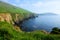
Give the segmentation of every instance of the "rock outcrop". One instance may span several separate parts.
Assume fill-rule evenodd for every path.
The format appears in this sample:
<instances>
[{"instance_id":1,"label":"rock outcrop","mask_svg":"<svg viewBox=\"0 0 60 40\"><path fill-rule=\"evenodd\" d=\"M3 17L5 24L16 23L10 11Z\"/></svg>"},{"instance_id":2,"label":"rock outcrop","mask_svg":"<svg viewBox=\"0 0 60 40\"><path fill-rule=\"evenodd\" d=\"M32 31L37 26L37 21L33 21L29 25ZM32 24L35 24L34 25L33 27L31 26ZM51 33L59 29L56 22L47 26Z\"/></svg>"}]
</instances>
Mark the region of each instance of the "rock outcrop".
<instances>
[{"instance_id":1,"label":"rock outcrop","mask_svg":"<svg viewBox=\"0 0 60 40\"><path fill-rule=\"evenodd\" d=\"M10 14L11 13L0 13L0 21L7 21L8 23L12 22L12 18Z\"/></svg>"},{"instance_id":2,"label":"rock outcrop","mask_svg":"<svg viewBox=\"0 0 60 40\"><path fill-rule=\"evenodd\" d=\"M9 23L13 23L14 25L14 21L17 22L21 19L20 16L20 14L16 14L12 15L11 13L0 13L0 21L7 21ZM14 17L13 18L13 16L14 16Z\"/></svg>"},{"instance_id":3,"label":"rock outcrop","mask_svg":"<svg viewBox=\"0 0 60 40\"><path fill-rule=\"evenodd\" d=\"M11 13L0 13L0 21L5 21L13 25L14 27L13 27L16 31L20 31L21 33L21 30L19 26L15 25L14 24L14 21L15 21L16 23L19 19L18 16L19 18L19 14L15 14L14 18L16 18L14 20L13 22L13 17Z\"/></svg>"}]
</instances>

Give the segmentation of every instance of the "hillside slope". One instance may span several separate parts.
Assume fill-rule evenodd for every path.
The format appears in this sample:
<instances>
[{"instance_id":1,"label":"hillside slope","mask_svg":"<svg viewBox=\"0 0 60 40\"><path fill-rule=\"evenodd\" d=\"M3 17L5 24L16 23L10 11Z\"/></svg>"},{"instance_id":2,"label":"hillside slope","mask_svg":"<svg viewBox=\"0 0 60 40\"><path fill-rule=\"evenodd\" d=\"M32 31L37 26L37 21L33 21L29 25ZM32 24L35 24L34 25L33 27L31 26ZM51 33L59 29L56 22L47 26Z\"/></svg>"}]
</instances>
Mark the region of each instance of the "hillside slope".
<instances>
[{"instance_id":1,"label":"hillside slope","mask_svg":"<svg viewBox=\"0 0 60 40\"><path fill-rule=\"evenodd\" d=\"M0 40L60 40L60 35L50 34L46 34L45 32L39 31L27 32L20 32L16 31L13 27L14 26L6 22L0 22Z\"/></svg>"},{"instance_id":2,"label":"hillside slope","mask_svg":"<svg viewBox=\"0 0 60 40\"><path fill-rule=\"evenodd\" d=\"M0 1L0 12L5 12L16 13L31 13L31 12L21 8L17 7L7 3Z\"/></svg>"},{"instance_id":3,"label":"hillside slope","mask_svg":"<svg viewBox=\"0 0 60 40\"><path fill-rule=\"evenodd\" d=\"M12 19L13 21L19 21L29 17L28 18L32 16L34 16L34 13L31 12L21 8L22 8L16 7L12 5L4 2L0 1L0 13L2 15L4 14L5 17L2 16L0 16L3 17L6 20L5 18L7 18L7 16L9 17L8 14L10 15L10 21ZM5 16L5 13L7 16ZM6 13L7 13L7 14Z\"/></svg>"}]
</instances>

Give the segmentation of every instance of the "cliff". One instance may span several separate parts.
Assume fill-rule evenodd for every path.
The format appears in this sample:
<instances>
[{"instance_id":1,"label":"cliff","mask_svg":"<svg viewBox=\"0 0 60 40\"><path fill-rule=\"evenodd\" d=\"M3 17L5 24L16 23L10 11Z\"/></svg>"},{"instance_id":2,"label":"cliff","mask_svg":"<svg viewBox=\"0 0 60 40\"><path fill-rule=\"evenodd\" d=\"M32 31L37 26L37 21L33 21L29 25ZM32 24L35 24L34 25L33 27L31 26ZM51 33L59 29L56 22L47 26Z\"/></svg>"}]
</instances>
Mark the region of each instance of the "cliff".
<instances>
[{"instance_id":1,"label":"cliff","mask_svg":"<svg viewBox=\"0 0 60 40\"><path fill-rule=\"evenodd\" d=\"M11 4L0 1L0 21L6 22L4 21L8 22L8 23L13 25L15 27L13 28L19 31L20 30L20 26L19 26L21 21L21 24L23 20L24 21L26 19L31 17L35 15L35 14L29 11L22 8L17 7L12 5Z\"/></svg>"},{"instance_id":2,"label":"cliff","mask_svg":"<svg viewBox=\"0 0 60 40\"><path fill-rule=\"evenodd\" d=\"M9 24L12 20L12 18L10 14L8 13L0 13L0 21L7 21Z\"/></svg>"},{"instance_id":3,"label":"cliff","mask_svg":"<svg viewBox=\"0 0 60 40\"><path fill-rule=\"evenodd\" d=\"M34 13L31 12L22 8L17 7L12 5L11 4L0 1L0 21L6 21L10 23L11 21L15 21L16 22L24 20L26 18L30 18L28 17L34 16Z\"/></svg>"}]
</instances>

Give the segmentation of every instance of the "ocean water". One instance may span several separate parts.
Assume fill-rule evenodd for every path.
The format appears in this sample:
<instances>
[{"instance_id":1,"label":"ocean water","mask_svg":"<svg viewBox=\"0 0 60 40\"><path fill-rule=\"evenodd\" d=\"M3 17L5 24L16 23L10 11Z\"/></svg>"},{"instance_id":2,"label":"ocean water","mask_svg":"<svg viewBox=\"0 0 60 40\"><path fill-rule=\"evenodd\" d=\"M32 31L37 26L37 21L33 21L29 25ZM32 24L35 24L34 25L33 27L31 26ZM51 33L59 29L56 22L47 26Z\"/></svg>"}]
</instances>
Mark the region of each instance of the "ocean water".
<instances>
[{"instance_id":1,"label":"ocean water","mask_svg":"<svg viewBox=\"0 0 60 40\"><path fill-rule=\"evenodd\" d=\"M38 17L27 20L22 23L22 26L25 31L29 31L36 30L44 30L49 32L53 29L52 28L56 27L60 28L60 15L39 15Z\"/></svg>"}]
</instances>

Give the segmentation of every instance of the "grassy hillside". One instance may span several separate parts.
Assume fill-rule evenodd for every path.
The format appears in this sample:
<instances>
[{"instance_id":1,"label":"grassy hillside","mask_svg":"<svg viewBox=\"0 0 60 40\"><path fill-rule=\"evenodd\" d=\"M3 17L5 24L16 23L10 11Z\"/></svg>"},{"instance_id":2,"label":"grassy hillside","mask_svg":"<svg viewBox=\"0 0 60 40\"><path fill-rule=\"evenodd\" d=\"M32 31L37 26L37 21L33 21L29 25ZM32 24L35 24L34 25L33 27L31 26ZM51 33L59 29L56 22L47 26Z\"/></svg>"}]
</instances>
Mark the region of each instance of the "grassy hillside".
<instances>
[{"instance_id":1,"label":"grassy hillside","mask_svg":"<svg viewBox=\"0 0 60 40\"><path fill-rule=\"evenodd\" d=\"M57 35L47 34L41 31L37 31L29 32L20 32L16 31L13 27L14 26L6 22L0 22L0 40L60 40L60 35Z\"/></svg>"},{"instance_id":2,"label":"grassy hillside","mask_svg":"<svg viewBox=\"0 0 60 40\"><path fill-rule=\"evenodd\" d=\"M35 15L35 14L31 12L26 10L12 5L4 2L0 1L0 21L7 21L9 23L13 24L17 23L17 26L19 24L19 26L21 25L19 23L21 23L19 22L25 20L29 18L30 18Z\"/></svg>"},{"instance_id":3,"label":"grassy hillside","mask_svg":"<svg viewBox=\"0 0 60 40\"><path fill-rule=\"evenodd\" d=\"M19 8L17 7L4 2L0 1L0 12L5 12L16 13L32 13L29 11L25 10L21 8Z\"/></svg>"},{"instance_id":4,"label":"grassy hillside","mask_svg":"<svg viewBox=\"0 0 60 40\"><path fill-rule=\"evenodd\" d=\"M31 12L26 10L12 5L4 2L0 1L0 13L10 13L14 18L15 16L15 14L19 14L19 15L23 20L23 18L27 18L35 14Z\"/></svg>"}]
</instances>

